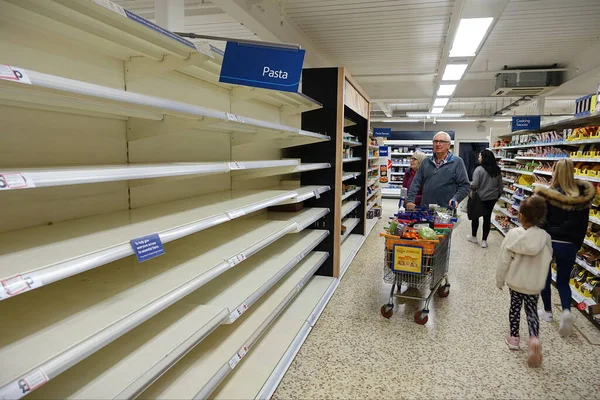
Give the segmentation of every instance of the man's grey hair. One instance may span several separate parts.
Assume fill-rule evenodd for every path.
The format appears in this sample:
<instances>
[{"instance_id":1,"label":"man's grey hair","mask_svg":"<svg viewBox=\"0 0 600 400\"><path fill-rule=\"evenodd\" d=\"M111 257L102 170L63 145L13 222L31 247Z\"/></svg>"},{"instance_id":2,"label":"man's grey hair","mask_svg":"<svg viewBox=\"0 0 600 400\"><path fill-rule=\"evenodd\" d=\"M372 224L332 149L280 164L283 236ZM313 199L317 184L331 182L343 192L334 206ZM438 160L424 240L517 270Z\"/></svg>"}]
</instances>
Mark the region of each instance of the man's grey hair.
<instances>
[{"instance_id":1,"label":"man's grey hair","mask_svg":"<svg viewBox=\"0 0 600 400\"><path fill-rule=\"evenodd\" d=\"M434 137L439 135L441 134L445 136L445 140L450 141L451 141L451 137L447 132L443 131L440 131L436 133Z\"/></svg>"}]
</instances>

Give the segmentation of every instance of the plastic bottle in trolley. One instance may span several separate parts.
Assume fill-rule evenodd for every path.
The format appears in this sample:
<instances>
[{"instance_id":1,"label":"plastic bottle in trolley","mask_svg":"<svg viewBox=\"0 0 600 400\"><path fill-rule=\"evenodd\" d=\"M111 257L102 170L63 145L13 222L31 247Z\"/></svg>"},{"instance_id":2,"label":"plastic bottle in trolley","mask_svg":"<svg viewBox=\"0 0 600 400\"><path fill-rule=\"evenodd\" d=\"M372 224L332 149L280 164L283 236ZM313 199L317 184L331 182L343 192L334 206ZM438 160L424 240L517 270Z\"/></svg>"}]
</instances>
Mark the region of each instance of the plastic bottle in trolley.
<instances>
[{"instance_id":1,"label":"plastic bottle in trolley","mask_svg":"<svg viewBox=\"0 0 600 400\"><path fill-rule=\"evenodd\" d=\"M406 210L405 211L405 206L407 194L407 188L401 188L400 191L401 191L400 196L399 204L399 208L398 212L400 213L404 213Z\"/></svg>"}]
</instances>

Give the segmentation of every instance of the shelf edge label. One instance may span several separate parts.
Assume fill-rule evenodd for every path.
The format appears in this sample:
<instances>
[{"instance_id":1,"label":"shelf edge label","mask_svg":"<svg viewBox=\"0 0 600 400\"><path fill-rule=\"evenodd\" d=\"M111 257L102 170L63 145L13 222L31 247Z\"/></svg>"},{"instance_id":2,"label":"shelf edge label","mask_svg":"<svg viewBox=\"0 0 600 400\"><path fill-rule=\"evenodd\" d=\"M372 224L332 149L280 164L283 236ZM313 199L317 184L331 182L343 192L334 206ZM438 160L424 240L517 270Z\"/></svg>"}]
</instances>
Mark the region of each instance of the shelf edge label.
<instances>
[{"instance_id":1,"label":"shelf edge label","mask_svg":"<svg viewBox=\"0 0 600 400\"><path fill-rule=\"evenodd\" d=\"M9 400L20 399L34 390L40 387L49 381L47 376L41 368L37 368L19 379L8 384L0 389L0 400Z\"/></svg>"},{"instance_id":2,"label":"shelf edge label","mask_svg":"<svg viewBox=\"0 0 600 400\"><path fill-rule=\"evenodd\" d=\"M35 279L30 276L22 276L20 273L11 277L0 280L0 299L5 299L28 291L39 287L44 286L40 279Z\"/></svg>"},{"instance_id":3,"label":"shelf edge label","mask_svg":"<svg viewBox=\"0 0 600 400\"><path fill-rule=\"evenodd\" d=\"M34 181L31 177L26 174L20 173L5 173L0 175L0 190L10 190L30 188L35 188L36 186Z\"/></svg>"},{"instance_id":4,"label":"shelf edge label","mask_svg":"<svg viewBox=\"0 0 600 400\"><path fill-rule=\"evenodd\" d=\"M0 64L0 80L6 80L24 83L27 84L31 84L30 80L24 69L16 67L11 67L10 65Z\"/></svg>"},{"instance_id":5,"label":"shelf edge label","mask_svg":"<svg viewBox=\"0 0 600 400\"><path fill-rule=\"evenodd\" d=\"M160 238L158 234L152 234L145 236L141 237L130 240L130 243L138 260L140 263L159 256L166 254L164 247Z\"/></svg>"},{"instance_id":6,"label":"shelf edge label","mask_svg":"<svg viewBox=\"0 0 600 400\"><path fill-rule=\"evenodd\" d=\"M239 209L240 210L235 210L227 212L226 214L228 218L233 220L234 219L241 217L245 215L245 213L243 210Z\"/></svg>"},{"instance_id":7,"label":"shelf edge label","mask_svg":"<svg viewBox=\"0 0 600 400\"><path fill-rule=\"evenodd\" d=\"M227 43L220 75L219 82L280 91L293 92L298 92L305 53L303 49L277 47L278 46L267 46L256 44L241 43L233 41Z\"/></svg>"}]
</instances>

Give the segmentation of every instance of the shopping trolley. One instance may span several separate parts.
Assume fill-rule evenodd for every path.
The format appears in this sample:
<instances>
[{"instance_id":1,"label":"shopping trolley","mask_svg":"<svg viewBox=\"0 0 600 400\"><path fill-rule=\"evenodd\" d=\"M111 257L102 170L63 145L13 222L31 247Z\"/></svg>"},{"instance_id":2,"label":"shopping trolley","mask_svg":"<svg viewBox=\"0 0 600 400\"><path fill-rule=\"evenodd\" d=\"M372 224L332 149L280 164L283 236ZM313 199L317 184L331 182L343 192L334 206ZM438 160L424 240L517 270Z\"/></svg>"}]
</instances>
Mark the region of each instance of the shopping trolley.
<instances>
[{"instance_id":1,"label":"shopping trolley","mask_svg":"<svg viewBox=\"0 0 600 400\"><path fill-rule=\"evenodd\" d=\"M452 229L451 224L448 228L436 229L437 240L406 240L398 236L385 233L379 235L385 238L384 282L392 284L389 302L381 307L381 315L389 319L393 314L394 304L393 297L424 301L424 308L414 313L414 322L423 325L428 322L429 302L435 292L443 299L449 295L450 286L447 275L449 264ZM402 285L418 289L419 294L429 292L427 296L421 297L402 294Z\"/></svg>"}]
</instances>

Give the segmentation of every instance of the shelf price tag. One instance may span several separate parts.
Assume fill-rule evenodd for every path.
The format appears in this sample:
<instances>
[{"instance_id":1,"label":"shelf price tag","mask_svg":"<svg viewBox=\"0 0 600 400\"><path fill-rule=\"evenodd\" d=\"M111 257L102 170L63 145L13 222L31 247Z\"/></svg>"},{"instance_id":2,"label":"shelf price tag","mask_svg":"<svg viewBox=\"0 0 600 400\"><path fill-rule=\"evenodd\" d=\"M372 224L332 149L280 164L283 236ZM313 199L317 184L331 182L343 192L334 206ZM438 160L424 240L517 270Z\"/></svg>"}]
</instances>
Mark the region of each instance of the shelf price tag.
<instances>
[{"instance_id":1,"label":"shelf price tag","mask_svg":"<svg viewBox=\"0 0 600 400\"><path fill-rule=\"evenodd\" d=\"M18 274L17 275L10 277L0 281L0 299L5 299L42 286L42 283L40 279L34 280L32 277L28 276L23 277L22 275Z\"/></svg>"},{"instance_id":2,"label":"shelf price tag","mask_svg":"<svg viewBox=\"0 0 600 400\"><path fill-rule=\"evenodd\" d=\"M239 255L233 257L226 261L230 264L231 267L233 267L242 262L246 259L246 257L244 253L237 254Z\"/></svg>"},{"instance_id":3,"label":"shelf price tag","mask_svg":"<svg viewBox=\"0 0 600 400\"><path fill-rule=\"evenodd\" d=\"M245 215L245 213L243 210L239 209L240 210L234 210L226 213L227 217L231 219L235 219Z\"/></svg>"},{"instance_id":4,"label":"shelf price tag","mask_svg":"<svg viewBox=\"0 0 600 400\"><path fill-rule=\"evenodd\" d=\"M12 67L8 65L0 65L0 79L24 83L27 84L32 84L24 69L16 67Z\"/></svg>"},{"instance_id":5,"label":"shelf price tag","mask_svg":"<svg viewBox=\"0 0 600 400\"><path fill-rule=\"evenodd\" d=\"M0 174L0 190L10 190L19 189L32 188L36 187L36 186L32 178L21 173L7 173L3 174Z\"/></svg>"},{"instance_id":6,"label":"shelf price tag","mask_svg":"<svg viewBox=\"0 0 600 400\"><path fill-rule=\"evenodd\" d=\"M239 162L229 162L228 165L229 169L232 170L241 170L245 169L245 165L243 163Z\"/></svg>"},{"instance_id":7,"label":"shelf price tag","mask_svg":"<svg viewBox=\"0 0 600 400\"><path fill-rule=\"evenodd\" d=\"M0 389L0 400L19 399L48 382L48 376L39 368L10 383Z\"/></svg>"},{"instance_id":8,"label":"shelf price tag","mask_svg":"<svg viewBox=\"0 0 600 400\"><path fill-rule=\"evenodd\" d=\"M159 256L166 253L163 246L162 242L158 234L149 235L130 240L130 243L138 260L140 263Z\"/></svg>"},{"instance_id":9,"label":"shelf price tag","mask_svg":"<svg viewBox=\"0 0 600 400\"><path fill-rule=\"evenodd\" d=\"M249 307L245 304L242 304L232 312L231 311L230 318L230 323L232 323L236 321L248 308Z\"/></svg>"},{"instance_id":10,"label":"shelf price tag","mask_svg":"<svg viewBox=\"0 0 600 400\"><path fill-rule=\"evenodd\" d=\"M320 197L320 194L318 190L314 190L313 192L314 196L316 199L320 199L321 195Z\"/></svg>"},{"instance_id":11,"label":"shelf price tag","mask_svg":"<svg viewBox=\"0 0 600 400\"><path fill-rule=\"evenodd\" d=\"M228 120L233 122L244 123L245 123L245 121L243 117L236 115L232 113L227 113Z\"/></svg>"}]
</instances>

